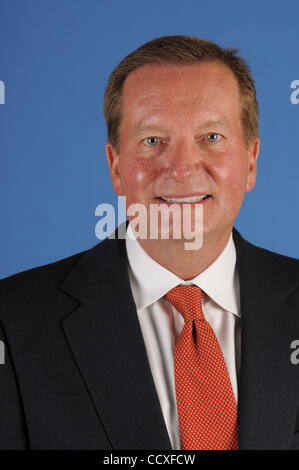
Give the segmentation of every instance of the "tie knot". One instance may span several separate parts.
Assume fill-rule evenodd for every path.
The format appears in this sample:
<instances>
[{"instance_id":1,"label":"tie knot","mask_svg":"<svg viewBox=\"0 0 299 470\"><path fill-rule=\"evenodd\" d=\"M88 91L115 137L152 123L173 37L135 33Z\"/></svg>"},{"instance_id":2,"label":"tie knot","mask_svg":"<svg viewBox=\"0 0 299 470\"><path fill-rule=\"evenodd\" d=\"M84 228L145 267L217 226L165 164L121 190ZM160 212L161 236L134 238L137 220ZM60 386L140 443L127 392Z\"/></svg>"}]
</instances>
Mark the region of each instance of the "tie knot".
<instances>
[{"instance_id":1,"label":"tie knot","mask_svg":"<svg viewBox=\"0 0 299 470\"><path fill-rule=\"evenodd\" d=\"M194 285L185 286L183 285L178 285L178 286L169 291L166 295L166 299L176 308L183 317L186 322L196 320L205 320L204 315L202 309L202 300L206 295L200 288Z\"/></svg>"}]
</instances>

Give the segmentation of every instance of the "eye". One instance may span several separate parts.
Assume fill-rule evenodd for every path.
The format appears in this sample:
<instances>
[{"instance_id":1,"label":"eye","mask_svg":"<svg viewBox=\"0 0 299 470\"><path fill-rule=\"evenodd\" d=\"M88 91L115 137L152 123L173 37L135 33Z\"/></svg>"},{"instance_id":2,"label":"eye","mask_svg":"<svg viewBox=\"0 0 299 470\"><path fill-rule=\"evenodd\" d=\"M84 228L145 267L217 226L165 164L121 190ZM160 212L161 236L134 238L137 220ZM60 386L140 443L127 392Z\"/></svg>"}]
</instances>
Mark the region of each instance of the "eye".
<instances>
[{"instance_id":1,"label":"eye","mask_svg":"<svg viewBox=\"0 0 299 470\"><path fill-rule=\"evenodd\" d=\"M205 137L208 142L218 142L220 140L221 136L220 134L216 133L210 133L205 136Z\"/></svg>"},{"instance_id":2,"label":"eye","mask_svg":"<svg viewBox=\"0 0 299 470\"><path fill-rule=\"evenodd\" d=\"M145 139L144 138L144 142L147 143L145 144L151 147L157 145L159 143L160 139L158 137L152 136L150 137L149 137Z\"/></svg>"}]
</instances>

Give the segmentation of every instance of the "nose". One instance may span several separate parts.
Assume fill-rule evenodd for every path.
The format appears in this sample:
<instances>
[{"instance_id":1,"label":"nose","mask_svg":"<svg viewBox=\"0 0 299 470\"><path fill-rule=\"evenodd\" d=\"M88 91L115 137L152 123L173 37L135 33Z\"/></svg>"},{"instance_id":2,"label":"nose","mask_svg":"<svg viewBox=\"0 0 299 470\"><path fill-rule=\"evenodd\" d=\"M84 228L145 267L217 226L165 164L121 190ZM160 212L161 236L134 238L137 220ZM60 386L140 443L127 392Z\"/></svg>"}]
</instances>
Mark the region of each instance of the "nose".
<instances>
[{"instance_id":1,"label":"nose","mask_svg":"<svg viewBox=\"0 0 299 470\"><path fill-rule=\"evenodd\" d=\"M178 181L181 181L189 177L200 170L201 164L201 158L199 154L199 150L194 142L185 140L186 139L181 139L174 143L170 144L167 155L165 153L165 165L168 176Z\"/></svg>"}]
</instances>

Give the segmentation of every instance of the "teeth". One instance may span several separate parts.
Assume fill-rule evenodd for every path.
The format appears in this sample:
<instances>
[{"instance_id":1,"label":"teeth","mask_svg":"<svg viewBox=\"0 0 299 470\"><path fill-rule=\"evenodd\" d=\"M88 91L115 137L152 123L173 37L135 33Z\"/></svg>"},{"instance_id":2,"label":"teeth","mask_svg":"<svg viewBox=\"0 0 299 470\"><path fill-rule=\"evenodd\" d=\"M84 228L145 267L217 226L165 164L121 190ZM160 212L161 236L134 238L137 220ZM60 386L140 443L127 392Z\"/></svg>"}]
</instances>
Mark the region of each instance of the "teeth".
<instances>
[{"instance_id":1,"label":"teeth","mask_svg":"<svg viewBox=\"0 0 299 470\"><path fill-rule=\"evenodd\" d=\"M164 198L162 197L160 198L168 202L187 202L191 203L198 202L208 197L208 195L204 195L202 196L185 197L181 198Z\"/></svg>"}]
</instances>

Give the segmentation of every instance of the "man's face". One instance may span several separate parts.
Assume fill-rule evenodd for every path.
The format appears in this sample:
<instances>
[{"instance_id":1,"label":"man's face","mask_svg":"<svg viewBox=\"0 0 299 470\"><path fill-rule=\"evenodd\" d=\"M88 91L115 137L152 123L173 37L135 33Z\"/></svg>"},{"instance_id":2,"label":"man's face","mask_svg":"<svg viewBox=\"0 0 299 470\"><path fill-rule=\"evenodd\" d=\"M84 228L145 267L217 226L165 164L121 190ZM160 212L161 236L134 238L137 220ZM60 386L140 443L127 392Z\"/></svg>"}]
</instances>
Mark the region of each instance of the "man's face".
<instances>
[{"instance_id":1,"label":"man's face","mask_svg":"<svg viewBox=\"0 0 299 470\"><path fill-rule=\"evenodd\" d=\"M217 239L230 233L235 218L241 206L245 192L251 190L255 184L256 166L259 144L258 138L246 149L240 117L239 87L233 73L225 66L217 61L204 64L180 65L153 64L143 66L132 72L126 79L122 93L122 117L119 133L119 153L108 142L106 149L113 185L117 194L126 196L127 207L134 203L143 204L149 213L150 204L161 204L165 202L162 198L177 198L208 195L206 199L195 202L184 202L194 208L196 204L203 204L203 225L204 237L209 236Z\"/></svg>"}]
</instances>

